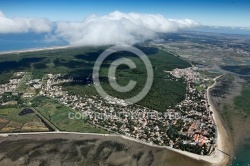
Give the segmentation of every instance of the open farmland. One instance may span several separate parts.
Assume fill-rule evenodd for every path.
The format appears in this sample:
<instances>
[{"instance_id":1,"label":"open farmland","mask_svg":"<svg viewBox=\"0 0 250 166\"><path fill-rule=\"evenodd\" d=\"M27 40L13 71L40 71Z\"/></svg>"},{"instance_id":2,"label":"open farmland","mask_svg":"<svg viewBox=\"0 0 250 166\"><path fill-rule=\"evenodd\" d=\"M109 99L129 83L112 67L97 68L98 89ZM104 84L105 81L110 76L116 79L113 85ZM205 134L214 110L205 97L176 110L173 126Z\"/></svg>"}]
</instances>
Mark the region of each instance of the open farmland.
<instances>
[{"instance_id":1,"label":"open farmland","mask_svg":"<svg viewBox=\"0 0 250 166\"><path fill-rule=\"evenodd\" d=\"M6 108L0 110L0 132L23 132L42 131L49 131L49 130L46 126L41 120L35 113L31 113L24 115L20 115L20 112L22 112L23 108Z\"/></svg>"},{"instance_id":2,"label":"open farmland","mask_svg":"<svg viewBox=\"0 0 250 166\"><path fill-rule=\"evenodd\" d=\"M61 131L71 131L89 133L107 133L107 132L92 125L88 123L86 119L69 119L68 114L72 112L76 112L76 111L68 107L62 105L56 101L48 98L40 97L39 98L35 98L36 101L33 102L38 103L39 103L35 108L40 114Z\"/></svg>"}]
</instances>

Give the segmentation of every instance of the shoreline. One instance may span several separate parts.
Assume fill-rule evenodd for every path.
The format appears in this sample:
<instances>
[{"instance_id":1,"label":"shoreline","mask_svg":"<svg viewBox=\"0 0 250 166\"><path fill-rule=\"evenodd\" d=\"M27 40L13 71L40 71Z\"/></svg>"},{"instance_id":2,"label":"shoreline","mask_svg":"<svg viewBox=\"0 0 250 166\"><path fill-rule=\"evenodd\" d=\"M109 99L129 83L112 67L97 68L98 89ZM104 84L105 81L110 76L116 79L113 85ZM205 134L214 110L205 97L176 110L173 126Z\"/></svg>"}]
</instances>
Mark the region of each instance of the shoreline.
<instances>
[{"instance_id":1,"label":"shoreline","mask_svg":"<svg viewBox=\"0 0 250 166\"><path fill-rule=\"evenodd\" d=\"M8 51L0 52L0 55L16 54L24 53L33 52L47 51L47 50L49 51L54 50L58 50L72 48L77 48L82 46L76 46L66 45L64 46L56 46L52 47L36 48L31 48L27 49L19 50Z\"/></svg>"},{"instance_id":2,"label":"shoreline","mask_svg":"<svg viewBox=\"0 0 250 166\"><path fill-rule=\"evenodd\" d=\"M221 76L216 77L212 80L216 81L210 86L206 89L206 93L208 104L210 105L210 109L213 113L213 118L217 127L217 138L216 142L217 148L208 156L204 156L196 154L186 151L184 151L167 146L160 146L141 141L124 135L104 134L89 133L67 132L45 132L39 133L41 132L19 133L0 133L0 137L7 137L11 135L23 135L48 134L48 133L55 134L74 134L91 135L95 135L109 137L114 137L114 136L118 137L146 145L150 147L154 147L167 149L197 160L202 160L207 162L211 164L212 165L226 165L229 161L230 158L221 152L216 149L218 149L223 151L230 152L229 145L231 144L228 142L226 142L228 138L228 135L224 126L220 118L219 112L218 112L213 104L211 95L210 94L210 89L216 86L217 82L216 80L222 76L224 75L219 75ZM5 52L0 52L0 55L17 54L22 53L33 52L57 50L72 48L78 48L82 46L56 46L58 47L42 48L37 48L25 50L21 50Z\"/></svg>"},{"instance_id":3,"label":"shoreline","mask_svg":"<svg viewBox=\"0 0 250 166\"><path fill-rule=\"evenodd\" d=\"M218 150L220 150L225 151L227 146L227 145L222 141L227 139L226 138L227 134L224 126L223 125L218 113L213 104L209 90L214 87L217 83L217 79L223 75L221 75L213 79L215 81L212 85L207 88L207 96L208 104L210 105L210 109L213 113L213 118L215 122L215 123L218 127L217 132L217 142L216 140L217 148L212 153L211 155L207 156L200 155L196 154L186 151L184 151L167 146L161 146L152 144L138 140L134 138L123 135L109 134L88 133L70 132L63 132L59 131L51 132L40 132L20 133L0 133L0 137L7 137L13 135L24 135L55 134L67 134L88 135L98 136L109 137L118 137L138 143L151 147L166 149L173 152L189 157L196 160L199 160L207 162L213 166L222 166L226 165L229 161L229 156L228 156Z\"/></svg>"},{"instance_id":4,"label":"shoreline","mask_svg":"<svg viewBox=\"0 0 250 166\"><path fill-rule=\"evenodd\" d=\"M213 102L212 98L210 94L210 89L211 89L216 86L217 82L217 79L224 75L223 73L222 75L218 76L213 79L214 81L213 85L209 86L207 89L207 96L208 104L210 105L210 109L213 113L213 118L217 127L217 139L216 143L217 147L213 153L211 154L211 158L212 156L215 160L217 158L219 166L220 165L227 165L230 160L229 156L228 156L221 152L219 150L224 151L222 152L230 153L231 149L230 148L230 143L228 134L224 125L219 114L214 105ZM216 149L220 149L218 150ZM212 158L211 159L212 161Z\"/></svg>"},{"instance_id":5,"label":"shoreline","mask_svg":"<svg viewBox=\"0 0 250 166\"><path fill-rule=\"evenodd\" d=\"M220 151L224 151L227 153L230 152L229 146L230 144L227 139L228 139L228 135L224 126L220 118L219 114L215 108L212 102L211 96L209 90L214 87L217 83L217 79L223 75L221 75L213 79L215 81L213 85L209 86L207 89L207 96L208 104L210 105L210 109L213 113L213 118L218 128L217 129L217 139L216 143L217 147L209 156L206 156L200 155L186 151L184 151L167 146L161 146L152 144L138 140L134 138L123 135L109 134L88 133L72 132L64 132L60 131L50 132L39 132L17 133L0 133L0 137L3 137L8 138L8 136L27 135L33 135L54 134L67 134L88 135L98 136L109 137L118 137L138 143L151 147L166 149L172 151L199 161L203 161L207 162L213 166L223 166L229 163L230 157Z\"/></svg>"},{"instance_id":6,"label":"shoreline","mask_svg":"<svg viewBox=\"0 0 250 166\"><path fill-rule=\"evenodd\" d=\"M172 152L179 153L177 154L183 155L196 160L201 160L209 163L210 164L214 164L218 165L218 162L212 162L210 161L212 160L214 161L214 157L210 156L204 156L196 154L190 152L184 151L167 146L161 146L152 144L130 137L124 135L114 134L107 134L89 133L71 132L67 132L56 131L52 132L37 132L19 133L0 133L0 137L4 138L8 138L10 136L15 136L15 137L19 135L21 136L22 135L37 135L56 134L67 134L84 135L95 136L107 138L108 137L118 137L141 144L145 145L149 147L159 148L162 149L166 149ZM0 142L5 141L0 139ZM210 157L208 158L203 158L205 157Z\"/></svg>"}]
</instances>

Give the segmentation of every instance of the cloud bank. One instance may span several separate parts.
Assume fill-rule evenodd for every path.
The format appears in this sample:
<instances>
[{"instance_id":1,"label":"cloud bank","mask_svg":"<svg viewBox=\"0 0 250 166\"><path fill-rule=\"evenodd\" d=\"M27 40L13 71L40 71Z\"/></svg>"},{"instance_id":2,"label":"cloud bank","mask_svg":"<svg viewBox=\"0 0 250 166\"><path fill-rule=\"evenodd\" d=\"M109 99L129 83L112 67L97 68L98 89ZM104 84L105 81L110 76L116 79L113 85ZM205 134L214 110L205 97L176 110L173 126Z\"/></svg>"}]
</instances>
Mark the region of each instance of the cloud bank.
<instances>
[{"instance_id":1,"label":"cloud bank","mask_svg":"<svg viewBox=\"0 0 250 166\"><path fill-rule=\"evenodd\" d=\"M21 33L28 32L45 33L52 34L51 38L56 38L65 40L71 45L102 45L125 44L133 44L138 42L142 42L146 40L154 39L158 39L158 33L176 32L180 29L191 28L199 26L200 24L192 20L188 19L178 20L172 19L168 19L161 15L151 14L125 13L117 11L108 14L103 16L99 16L93 15L86 17L83 21L79 22L52 22L47 19L18 18L7 18L0 10L0 33Z\"/></svg>"},{"instance_id":2,"label":"cloud bank","mask_svg":"<svg viewBox=\"0 0 250 166\"><path fill-rule=\"evenodd\" d=\"M52 29L52 23L47 19L42 19L24 18L7 18L0 10L0 34L3 33L23 33L28 32L43 33L47 33L51 31Z\"/></svg>"}]
</instances>

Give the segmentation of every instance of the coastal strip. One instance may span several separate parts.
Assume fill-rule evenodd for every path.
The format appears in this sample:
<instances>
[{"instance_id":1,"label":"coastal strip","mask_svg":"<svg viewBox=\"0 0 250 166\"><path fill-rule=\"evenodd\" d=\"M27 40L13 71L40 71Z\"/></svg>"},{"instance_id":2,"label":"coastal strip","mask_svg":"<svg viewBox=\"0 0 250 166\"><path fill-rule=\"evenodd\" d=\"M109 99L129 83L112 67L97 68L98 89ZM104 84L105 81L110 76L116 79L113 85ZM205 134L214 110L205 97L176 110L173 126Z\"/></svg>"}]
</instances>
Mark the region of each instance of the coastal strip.
<instances>
[{"instance_id":1,"label":"coastal strip","mask_svg":"<svg viewBox=\"0 0 250 166\"><path fill-rule=\"evenodd\" d=\"M208 162L212 164L213 165L226 165L230 158L220 151L227 152L228 152L230 147L230 141L228 140L228 136L224 126L220 118L219 114L215 108L212 101L210 93L210 89L214 87L216 85L217 81L216 81L220 76L217 77L213 79L215 81L213 85L207 88L207 94L208 104L210 105L210 109L213 113L213 115L212 115L216 125L217 125L217 139L216 143L217 145L217 149L209 156L204 156L195 154L185 151L180 150L165 146L161 146L155 145L148 143L129 137L122 135L118 135L110 134L106 135L100 134L87 133L67 132L59 132L61 131L55 132L48 132L20 133L10 133L0 134L2 136L20 135L23 134L31 135L36 134L49 134L47 133L53 134L57 133L68 134L74 134L101 135L105 137L109 137L118 136L122 138L126 139L149 146L160 148L163 148L174 151L197 160L203 160ZM64 47L56 47L50 48L36 49L21 51L17 51L6 53L0 53L1 54L10 54L17 53L32 52L50 50L55 50L62 49L73 48L73 46L66 46Z\"/></svg>"},{"instance_id":2,"label":"coastal strip","mask_svg":"<svg viewBox=\"0 0 250 166\"><path fill-rule=\"evenodd\" d=\"M0 55L17 54L24 53L37 52L44 51L59 50L71 48L78 48L82 46L72 46L68 45L70 46L61 46L51 47L39 48L35 48L20 50L16 50L10 51L0 52Z\"/></svg>"}]
</instances>

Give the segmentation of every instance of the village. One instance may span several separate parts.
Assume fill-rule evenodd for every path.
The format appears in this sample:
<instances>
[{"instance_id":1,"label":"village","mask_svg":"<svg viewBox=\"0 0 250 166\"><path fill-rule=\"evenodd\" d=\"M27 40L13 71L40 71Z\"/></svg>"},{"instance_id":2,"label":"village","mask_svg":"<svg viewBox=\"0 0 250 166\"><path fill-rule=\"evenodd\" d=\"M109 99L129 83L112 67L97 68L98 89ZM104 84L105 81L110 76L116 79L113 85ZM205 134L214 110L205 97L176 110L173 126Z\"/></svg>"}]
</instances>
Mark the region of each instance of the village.
<instances>
[{"instance_id":1,"label":"village","mask_svg":"<svg viewBox=\"0 0 250 166\"><path fill-rule=\"evenodd\" d=\"M168 108L165 112L161 112L137 105L127 105L124 100L109 96L104 99L98 96L87 96L69 95L67 91L63 91L63 83L68 83L74 80L66 77L62 74L47 74L41 79L32 79L25 83L27 85L36 90L32 93L26 93L22 94L21 98L31 98L35 96L44 96L58 100L62 104L79 112L81 116L72 114L67 118L84 118L91 124L106 130L112 133L121 134L138 139L145 142L158 145L171 147L199 154L206 155L210 154L215 149L216 128L206 97L206 86L197 70L191 67L192 68L180 69L175 69L172 71L167 71L172 75L178 79L183 77L187 82L187 91L185 99L173 108ZM26 72L13 74L19 77L19 79L11 79L8 84L0 85L0 100L5 92L13 92L13 95ZM197 90L196 85L202 86L202 90ZM7 103L2 103L3 105Z\"/></svg>"}]
</instances>

